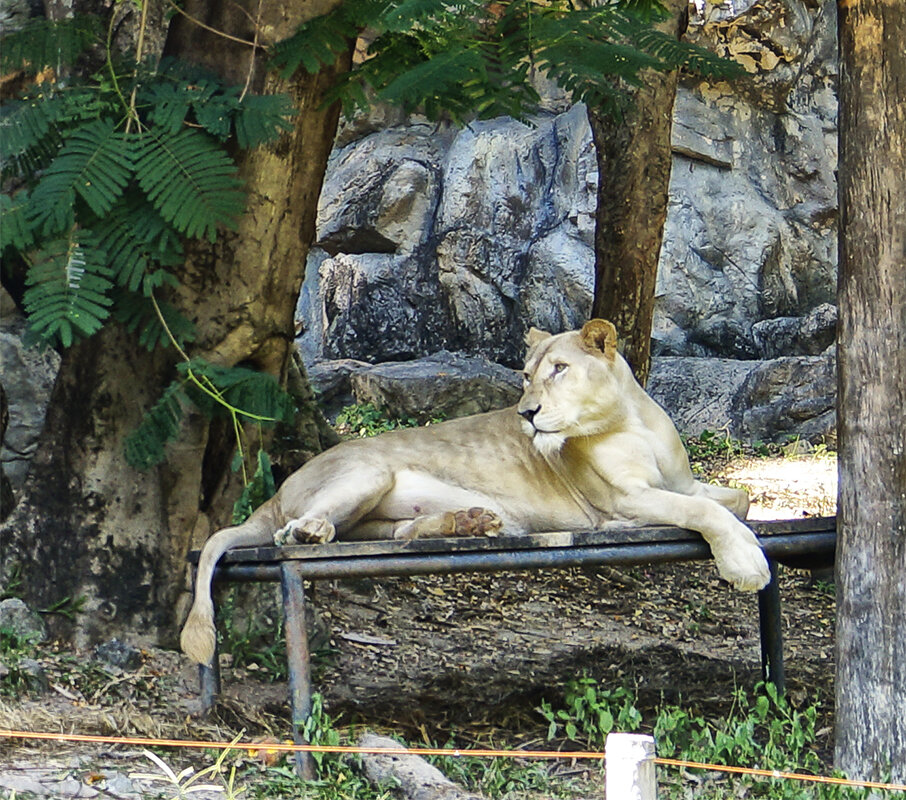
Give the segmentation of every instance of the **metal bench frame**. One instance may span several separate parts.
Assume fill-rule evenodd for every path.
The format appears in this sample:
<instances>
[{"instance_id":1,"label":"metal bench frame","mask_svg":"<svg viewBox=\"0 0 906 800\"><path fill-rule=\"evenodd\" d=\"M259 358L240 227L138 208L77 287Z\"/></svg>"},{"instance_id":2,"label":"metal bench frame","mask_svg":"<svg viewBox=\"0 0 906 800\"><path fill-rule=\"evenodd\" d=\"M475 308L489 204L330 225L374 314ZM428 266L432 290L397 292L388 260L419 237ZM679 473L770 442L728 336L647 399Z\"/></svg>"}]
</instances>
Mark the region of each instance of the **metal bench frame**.
<instances>
[{"instance_id":1,"label":"metal bench frame","mask_svg":"<svg viewBox=\"0 0 906 800\"><path fill-rule=\"evenodd\" d=\"M305 621L304 580L526 570L593 565L635 565L710 559L710 549L698 533L678 528L658 526L534 534L514 537L357 542L237 549L225 553L213 576L217 582L281 582L294 741L304 744L302 729L311 712L311 685L310 656ZM836 539L836 517L748 522L760 539L771 566L772 582L758 593L763 676L782 692L785 688L780 594L777 577L777 563L800 568L832 565ZM211 667L200 667L202 708L210 710L221 687L217 654ZM305 777L314 778L314 767L309 753L296 754L296 772ZM197 562L198 551L193 551L189 559Z\"/></svg>"}]
</instances>

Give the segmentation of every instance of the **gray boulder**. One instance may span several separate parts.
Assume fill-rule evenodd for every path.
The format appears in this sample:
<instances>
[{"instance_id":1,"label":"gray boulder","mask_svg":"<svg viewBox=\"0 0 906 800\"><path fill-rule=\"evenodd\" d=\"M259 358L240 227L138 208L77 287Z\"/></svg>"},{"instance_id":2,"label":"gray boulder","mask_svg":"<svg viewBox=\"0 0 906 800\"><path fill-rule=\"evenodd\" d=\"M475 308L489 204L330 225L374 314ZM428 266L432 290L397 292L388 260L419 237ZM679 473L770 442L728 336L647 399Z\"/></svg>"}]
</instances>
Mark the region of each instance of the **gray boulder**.
<instances>
[{"instance_id":1,"label":"gray boulder","mask_svg":"<svg viewBox=\"0 0 906 800\"><path fill-rule=\"evenodd\" d=\"M727 430L733 437L746 441L785 442L797 438L816 444L836 445L835 401L836 385L835 361L831 354L817 356L799 356L760 361L681 357L654 357L647 388L652 397L667 411L682 434L697 435L704 430Z\"/></svg>"},{"instance_id":2,"label":"gray boulder","mask_svg":"<svg viewBox=\"0 0 906 800\"><path fill-rule=\"evenodd\" d=\"M521 392L521 379L518 373L482 358L442 351L426 358L408 362L381 364L367 370L358 371L351 375L352 391L359 402L370 402L386 410L394 417L410 417L423 421L438 416L450 418L468 415L505 407L516 402Z\"/></svg>"},{"instance_id":3,"label":"gray boulder","mask_svg":"<svg viewBox=\"0 0 906 800\"><path fill-rule=\"evenodd\" d=\"M815 444L824 443L832 447L836 446L836 363L832 354L818 356L801 356L781 358L762 362L749 374L734 399L731 429L737 437L746 440L776 441L780 442L800 438Z\"/></svg>"},{"instance_id":4,"label":"gray boulder","mask_svg":"<svg viewBox=\"0 0 906 800\"><path fill-rule=\"evenodd\" d=\"M761 358L770 359L786 355L818 355L826 351L836 338L837 309L835 305L827 303L820 305L803 317L781 317L760 322L752 326L752 333Z\"/></svg>"},{"instance_id":5,"label":"gray boulder","mask_svg":"<svg viewBox=\"0 0 906 800\"><path fill-rule=\"evenodd\" d=\"M698 435L705 430L716 431L727 429L731 422L736 396L750 373L758 366L758 362L727 359L683 357L654 357L652 361L650 373L646 389L653 399L665 409L681 433L689 435Z\"/></svg>"}]
</instances>

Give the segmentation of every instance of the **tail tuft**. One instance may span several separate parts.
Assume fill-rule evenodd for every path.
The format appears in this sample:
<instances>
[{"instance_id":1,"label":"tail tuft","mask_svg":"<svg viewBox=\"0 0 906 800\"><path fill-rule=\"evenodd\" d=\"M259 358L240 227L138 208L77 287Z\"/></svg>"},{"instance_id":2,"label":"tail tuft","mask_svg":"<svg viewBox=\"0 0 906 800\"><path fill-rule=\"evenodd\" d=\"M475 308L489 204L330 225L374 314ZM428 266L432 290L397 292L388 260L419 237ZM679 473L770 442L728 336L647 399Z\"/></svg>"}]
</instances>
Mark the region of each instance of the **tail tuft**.
<instances>
[{"instance_id":1,"label":"tail tuft","mask_svg":"<svg viewBox=\"0 0 906 800\"><path fill-rule=\"evenodd\" d=\"M192 609L182 630L180 642L181 648L191 660L203 665L211 666L215 654L216 644L216 634L213 617L213 609L198 608L196 604Z\"/></svg>"}]
</instances>

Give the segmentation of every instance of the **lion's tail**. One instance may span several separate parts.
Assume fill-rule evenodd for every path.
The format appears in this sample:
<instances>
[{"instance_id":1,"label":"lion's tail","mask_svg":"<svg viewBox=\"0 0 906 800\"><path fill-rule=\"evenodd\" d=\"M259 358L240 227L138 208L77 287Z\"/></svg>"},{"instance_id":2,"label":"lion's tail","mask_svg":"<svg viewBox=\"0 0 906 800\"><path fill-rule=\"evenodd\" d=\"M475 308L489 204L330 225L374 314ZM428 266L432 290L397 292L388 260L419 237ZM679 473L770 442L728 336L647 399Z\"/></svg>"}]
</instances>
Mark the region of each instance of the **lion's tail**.
<instances>
[{"instance_id":1,"label":"lion's tail","mask_svg":"<svg viewBox=\"0 0 906 800\"><path fill-rule=\"evenodd\" d=\"M181 633L181 647L188 657L199 664L211 665L215 652L216 634L214 624L214 611L211 593L211 585L215 567L221 556L228 550L235 547L273 544L274 527L269 515L263 506L243 524L222 529L209 538L202 550L196 574L194 602Z\"/></svg>"}]
</instances>

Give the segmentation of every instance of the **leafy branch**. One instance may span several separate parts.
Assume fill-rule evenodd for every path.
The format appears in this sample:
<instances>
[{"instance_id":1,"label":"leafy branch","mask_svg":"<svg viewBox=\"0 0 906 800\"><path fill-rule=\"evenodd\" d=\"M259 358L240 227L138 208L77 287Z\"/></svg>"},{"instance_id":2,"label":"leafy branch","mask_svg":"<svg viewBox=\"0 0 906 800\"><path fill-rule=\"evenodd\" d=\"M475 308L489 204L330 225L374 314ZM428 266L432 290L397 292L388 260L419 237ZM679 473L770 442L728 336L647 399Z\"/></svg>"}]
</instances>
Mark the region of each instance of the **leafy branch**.
<instances>
[{"instance_id":1,"label":"leafy branch","mask_svg":"<svg viewBox=\"0 0 906 800\"><path fill-rule=\"evenodd\" d=\"M668 71L680 68L704 75L732 78L743 74L740 66L703 48L680 41L652 26L665 15L658 0L624 0L580 6L569 0L511 0L493 3L471 0L440 4L429 0L347 0L336 9L301 26L295 35L273 48L273 62L286 78L300 68L312 74L331 64L363 29L369 30L368 56L341 80L330 99L340 99L348 113L376 99L437 119L448 115L461 124L471 117L488 118L506 114L521 119L537 107L536 75L542 74L570 92L574 100L598 107L617 109L623 98L617 77L632 85L644 81L644 70Z\"/></svg>"},{"instance_id":2,"label":"leafy branch","mask_svg":"<svg viewBox=\"0 0 906 800\"><path fill-rule=\"evenodd\" d=\"M127 327L146 348L173 346L180 355L176 376L127 442L127 457L135 466L148 467L164 459L166 444L177 436L185 407L190 404L211 416L226 415L235 431L244 469L242 424L267 424L292 418L292 403L274 378L251 370L221 367L189 356L184 349L195 337L193 325L171 304L155 295L178 286L186 239L216 240L219 230L235 228L246 201L230 149L246 149L272 142L292 126L293 104L286 95L250 95L247 88L225 85L211 72L172 60L153 65L141 62L141 44L133 61L116 62L110 51L115 10L106 36L106 67L85 77L72 67L103 35L95 18L77 17L59 23L36 19L20 31L3 36L2 63L5 68L39 72L51 65L53 75L66 74L66 79L37 82L4 106L0 124L0 154L5 190L0 196L0 252L14 253L25 267L23 305L32 334L46 345L66 347L95 334L112 319Z\"/></svg>"}]
</instances>

